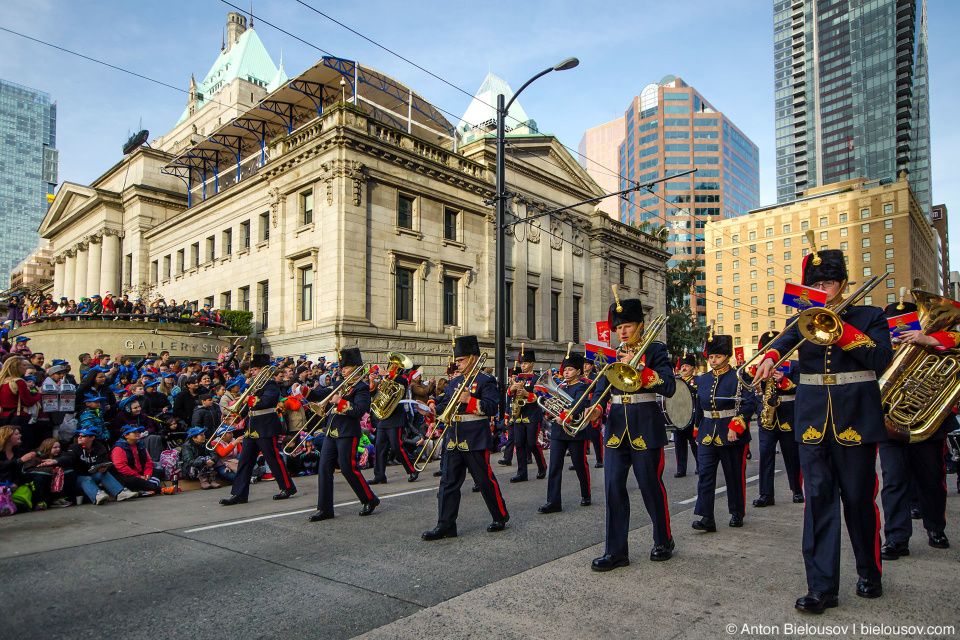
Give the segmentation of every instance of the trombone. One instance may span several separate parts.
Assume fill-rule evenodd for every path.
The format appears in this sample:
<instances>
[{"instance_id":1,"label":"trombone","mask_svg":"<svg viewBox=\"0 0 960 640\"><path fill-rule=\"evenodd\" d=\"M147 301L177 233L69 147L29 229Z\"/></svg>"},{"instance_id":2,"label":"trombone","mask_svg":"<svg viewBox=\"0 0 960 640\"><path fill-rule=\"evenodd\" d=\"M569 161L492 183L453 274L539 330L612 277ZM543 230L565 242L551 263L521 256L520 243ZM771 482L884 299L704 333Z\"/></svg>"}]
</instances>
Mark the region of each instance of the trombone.
<instances>
[{"instance_id":1,"label":"trombone","mask_svg":"<svg viewBox=\"0 0 960 640\"><path fill-rule=\"evenodd\" d=\"M774 364L774 371L781 366L807 341L822 346L833 344L841 337L843 322L838 314L864 297L882 281L883 275L875 275L870 278L846 299L832 309L825 307L810 307L800 312L794 321L784 328L784 333L796 324L803 338ZM736 370L738 381L748 388L755 390L762 380L748 381L742 377L742 372L763 362L765 352L759 351ZM753 362L759 358L759 362Z\"/></svg>"},{"instance_id":2,"label":"trombone","mask_svg":"<svg viewBox=\"0 0 960 640\"><path fill-rule=\"evenodd\" d=\"M292 438L288 441L283 450L286 455L299 455L305 447L304 442L315 437L321 429L329 411L329 402L331 398L338 394L342 396L348 395L356 384L367 377L371 368L371 364L364 364L363 366L355 368L337 387L320 402L308 402L308 406L313 410L314 414Z\"/></svg>"}]
</instances>

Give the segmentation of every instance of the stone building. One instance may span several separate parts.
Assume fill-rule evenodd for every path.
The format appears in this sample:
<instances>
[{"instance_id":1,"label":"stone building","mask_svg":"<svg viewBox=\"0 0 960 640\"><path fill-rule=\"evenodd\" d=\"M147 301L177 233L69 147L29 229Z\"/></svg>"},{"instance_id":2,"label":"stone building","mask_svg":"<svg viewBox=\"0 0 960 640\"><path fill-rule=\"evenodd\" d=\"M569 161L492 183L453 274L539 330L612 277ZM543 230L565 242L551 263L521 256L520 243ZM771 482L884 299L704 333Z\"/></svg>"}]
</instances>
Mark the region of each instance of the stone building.
<instances>
[{"instance_id":1,"label":"stone building","mask_svg":"<svg viewBox=\"0 0 960 640\"><path fill-rule=\"evenodd\" d=\"M716 332L732 334L735 346L744 346L747 358L754 352L760 335L768 329L782 330L796 310L782 304L785 283L802 283L802 260L810 251L805 232L813 229L818 249L839 249L844 252L852 291L869 277L884 274L882 281L861 303L881 307L898 300L900 287L913 288L918 278L927 291L937 291L940 283L936 234L913 193L904 173L897 182L883 183L860 178L809 189L803 198L784 204L760 208L744 216L708 224L705 230L707 246L707 320L716 322Z\"/></svg>"},{"instance_id":2,"label":"stone building","mask_svg":"<svg viewBox=\"0 0 960 640\"><path fill-rule=\"evenodd\" d=\"M167 299L251 311L264 348L276 355L332 355L335 345L362 347L370 361L381 361L388 350L408 354L434 376L447 367L451 332L478 334L484 348L493 354L494 262L493 191L494 139L484 131L462 146L460 134L432 105L407 86L369 67L338 58L325 58L236 117L210 129L206 136L173 153L140 147L88 187L65 182L40 230L53 243L56 267L53 293L76 297L110 289L115 293L150 284ZM508 239L507 278L511 299L510 342L517 349L521 341L537 349L545 363L558 363L568 343L594 338L593 321L605 319L611 284L620 283L625 295L642 297L652 311L664 309L663 269L668 256L661 241L609 218L589 204L531 223L519 224ZM603 192L555 138L520 128L511 131L507 172L512 214L520 217L576 203Z\"/></svg>"}]
</instances>

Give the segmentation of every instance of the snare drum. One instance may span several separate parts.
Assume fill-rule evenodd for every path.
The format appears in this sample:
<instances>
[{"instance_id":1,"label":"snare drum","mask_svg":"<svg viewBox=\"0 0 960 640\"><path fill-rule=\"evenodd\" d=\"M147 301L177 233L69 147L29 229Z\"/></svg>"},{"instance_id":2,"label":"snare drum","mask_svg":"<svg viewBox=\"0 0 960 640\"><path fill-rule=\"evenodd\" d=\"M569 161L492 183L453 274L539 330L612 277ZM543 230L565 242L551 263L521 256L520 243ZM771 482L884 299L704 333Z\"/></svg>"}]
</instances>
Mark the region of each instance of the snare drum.
<instances>
[{"instance_id":1,"label":"snare drum","mask_svg":"<svg viewBox=\"0 0 960 640\"><path fill-rule=\"evenodd\" d=\"M696 391L681 378L677 378L676 393L671 397L658 396L658 401L666 422L667 428L673 430L682 430L694 426L697 398Z\"/></svg>"}]
</instances>

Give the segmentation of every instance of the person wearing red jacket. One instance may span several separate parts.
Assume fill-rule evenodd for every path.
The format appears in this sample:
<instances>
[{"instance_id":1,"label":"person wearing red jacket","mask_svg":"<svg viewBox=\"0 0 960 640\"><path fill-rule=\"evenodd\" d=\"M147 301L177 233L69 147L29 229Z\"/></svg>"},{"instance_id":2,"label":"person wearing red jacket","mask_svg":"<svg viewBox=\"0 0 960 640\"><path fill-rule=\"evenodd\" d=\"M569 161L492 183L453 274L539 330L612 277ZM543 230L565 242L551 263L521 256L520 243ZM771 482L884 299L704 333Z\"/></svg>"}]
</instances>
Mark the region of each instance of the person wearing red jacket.
<instances>
[{"instance_id":1,"label":"person wearing red jacket","mask_svg":"<svg viewBox=\"0 0 960 640\"><path fill-rule=\"evenodd\" d=\"M160 492L160 480L153 477L153 462L145 446L140 440L142 436L146 431L144 427L135 424L124 430L111 451L111 460L116 471L115 475L121 484L127 489L150 495Z\"/></svg>"},{"instance_id":2,"label":"person wearing red jacket","mask_svg":"<svg viewBox=\"0 0 960 640\"><path fill-rule=\"evenodd\" d=\"M38 446L39 442L33 433L34 429L28 425L30 417L28 409L38 403L41 397L39 391L32 391L27 382L23 378L27 368L27 361L20 356L11 356L4 363L0 373L0 423L19 427L23 435L25 448L31 450Z\"/></svg>"}]
</instances>

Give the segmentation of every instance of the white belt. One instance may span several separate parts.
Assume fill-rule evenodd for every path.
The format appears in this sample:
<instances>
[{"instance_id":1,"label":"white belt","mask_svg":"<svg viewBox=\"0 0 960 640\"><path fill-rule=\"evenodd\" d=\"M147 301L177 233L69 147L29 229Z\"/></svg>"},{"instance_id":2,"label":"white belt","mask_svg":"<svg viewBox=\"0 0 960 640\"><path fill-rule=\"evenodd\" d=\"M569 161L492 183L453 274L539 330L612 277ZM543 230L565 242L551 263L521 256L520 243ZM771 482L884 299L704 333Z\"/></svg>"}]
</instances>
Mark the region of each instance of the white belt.
<instances>
[{"instance_id":1,"label":"white belt","mask_svg":"<svg viewBox=\"0 0 960 640\"><path fill-rule=\"evenodd\" d=\"M634 404L648 402L656 402L658 396L654 393L642 393L638 394L631 394L613 395L611 399L612 404Z\"/></svg>"},{"instance_id":2,"label":"white belt","mask_svg":"<svg viewBox=\"0 0 960 640\"><path fill-rule=\"evenodd\" d=\"M276 414L276 409L265 409L261 410L253 410L248 413L249 417L254 417L272 414Z\"/></svg>"},{"instance_id":3,"label":"white belt","mask_svg":"<svg viewBox=\"0 0 960 640\"><path fill-rule=\"evenodd\" d=\"M461 415L455 415L450 418L452 422L468 423L484 421L485 422L489 422L489 417L485 416Z\"/></svg>"},{"instance_id":4,"label":"white belt","mask_svg":"<svg viewBox=\"0 0 960 640\"><path fill-rule=\"evenodd\" d=\"M873 370L869 371L846 372L833 374L800 374L800 384L819 386L825 386L840 385L871 381L877 381L876 374Z\"/></svg>"},{"instance_id":5,"label":"white belt","mask_svg":"<svg viewBox=\"0 0 960 640\"><path fill-rule=\"evenodd\" d=\"M791 395L789 396L781 396L780 398L780 402L782 403L795 401L795 395Z\"/></svg>"},{"instance_id":6,"label":"white belt","mask_svg":"<svg viewBox=\"0 0 960 640\"><path fill-rule=\"evenodd\" d=\"M704 411L704 416L710 418L715 419L719 419L733 417L739 414L736 409L730 409L729 410L713 411Z\"/></svg>"}]
</instances>

